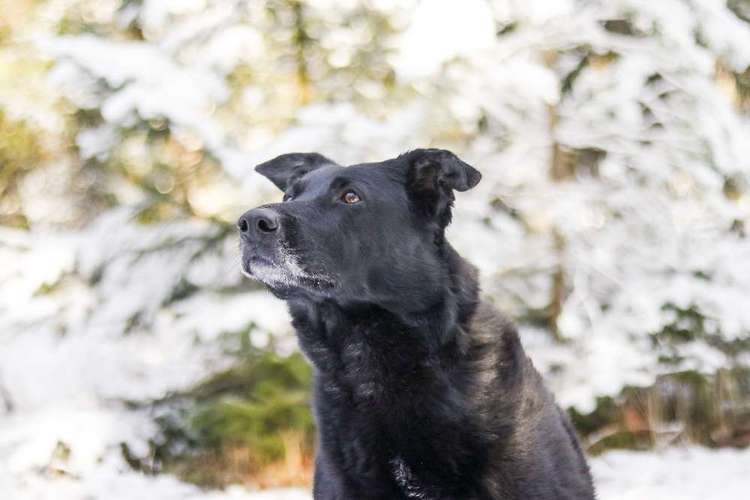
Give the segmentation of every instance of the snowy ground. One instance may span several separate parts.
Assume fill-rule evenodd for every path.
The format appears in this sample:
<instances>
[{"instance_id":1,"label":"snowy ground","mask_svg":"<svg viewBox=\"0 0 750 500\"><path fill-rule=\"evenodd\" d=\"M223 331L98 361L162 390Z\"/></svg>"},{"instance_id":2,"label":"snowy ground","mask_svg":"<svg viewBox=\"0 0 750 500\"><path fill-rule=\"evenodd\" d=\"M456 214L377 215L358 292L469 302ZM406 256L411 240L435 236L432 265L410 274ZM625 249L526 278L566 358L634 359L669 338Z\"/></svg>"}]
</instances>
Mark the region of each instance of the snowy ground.
<instances>
[{"instance_id":1,"label":"snowy ground","mask_svg":"<svg viewBox=\"0 0 750 500\"><path fill-rule=\"evenodd\" d=\"M699 448L672 449L661 453L612 452L591 461L600 500L739 500L746 498L750 484L750 451L735 451L731 450L711 451ZM204 491L168 476L150 477L131 472L118 472L117 468L103 466L95 475L83 478L53 477L41 474L25 475L22 479L6 476L0 469L0 498L16 500L242 500L307 500L312 497L303 490L282 490L254 492L238 487L232 487L222 491Z\"/></svg>"},{"instance_id":2,"label":"snowy ground","mask_svg":"<svg viewBox=\"0 0 750 500\"><path fill-rule=\"evenodd\" d=\"M731 450L711 451L699 448L670 449L662 453L611 452L591 461L600 500L739 500L748 498L750 490L750 450L739 451Z\"/></svg>"}]
</instances>

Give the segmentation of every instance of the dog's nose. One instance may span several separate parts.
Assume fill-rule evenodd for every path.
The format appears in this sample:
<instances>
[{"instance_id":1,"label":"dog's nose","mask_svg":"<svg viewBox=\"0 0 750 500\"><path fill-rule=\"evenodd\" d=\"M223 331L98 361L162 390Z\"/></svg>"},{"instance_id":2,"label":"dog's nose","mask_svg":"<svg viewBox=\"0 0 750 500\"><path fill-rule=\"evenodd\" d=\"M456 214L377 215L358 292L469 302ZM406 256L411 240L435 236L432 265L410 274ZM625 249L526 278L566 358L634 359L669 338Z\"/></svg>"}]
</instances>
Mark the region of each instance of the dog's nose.
<instances>
[{"instance_id":1,"label":"dog's nose","mask_svg":"<svg viewBox=\"0 0 750 500\"><path fill-rule=\"evenodd\" d=\"M239 229L244 235L256 230L260 233L274 233L279 227L279 218L277 213L269 209L263 208L258 208L248 211L239 218L237 225Z\"/></svg>"}]
</instances>

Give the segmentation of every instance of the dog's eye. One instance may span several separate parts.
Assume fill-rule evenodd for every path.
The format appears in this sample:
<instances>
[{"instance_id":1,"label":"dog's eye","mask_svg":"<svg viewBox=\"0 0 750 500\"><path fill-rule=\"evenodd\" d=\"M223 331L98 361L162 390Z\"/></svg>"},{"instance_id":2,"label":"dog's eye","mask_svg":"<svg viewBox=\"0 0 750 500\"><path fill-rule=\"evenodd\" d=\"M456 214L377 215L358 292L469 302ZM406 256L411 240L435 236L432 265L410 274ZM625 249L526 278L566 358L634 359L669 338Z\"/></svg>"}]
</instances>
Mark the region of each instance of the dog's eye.
<instances>
[{"instance_id":1,"label":"dog's eye","mask_svg":"<svg viewBox=\"0 0 750 500\"><path fill-rule=\"evenodd\" d=\"M284 202L291 200L293 197L289 194L287 194L285 193L282 199L283 203Z\"/></svg>"},{"instance_id":2,"label":"dog's eye","mask_svg":"<svg viewBox=\"0 0 750 500\"><path fill-rule=\"evenodd\" d=\"M349 204L355 204L361 201L360 197L353 191L349 190L349 191L344 192L341 197L341 199L344 203Z\"/></svg>"}]
</instances>

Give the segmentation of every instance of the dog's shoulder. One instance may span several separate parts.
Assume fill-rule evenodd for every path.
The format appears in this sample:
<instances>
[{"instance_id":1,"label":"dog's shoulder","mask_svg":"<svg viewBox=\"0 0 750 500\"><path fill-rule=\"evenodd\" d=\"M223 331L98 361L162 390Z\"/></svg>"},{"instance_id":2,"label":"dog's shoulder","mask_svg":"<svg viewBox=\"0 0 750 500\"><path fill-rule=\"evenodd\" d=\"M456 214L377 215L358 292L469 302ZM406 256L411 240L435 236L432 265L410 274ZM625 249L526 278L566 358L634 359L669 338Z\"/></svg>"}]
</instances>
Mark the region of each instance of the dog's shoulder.
<instances>
[{"instance_id":1,"label":"dog's shoulder","mask_svg":"<svg viewBox=\"0 0 750 500\"><path fill-rule=\"evenodd\" d=\"M467 331L471 354L476 372L474 393L479 414L484 415L483 429L502 439L494 440L491 453L494 471L487 475L487 488L492 491L507 491L511 484L520 497L528 497L535 491L544 491L547 498L567 490L577 498L591 498L591 481L587 466L573 429L566 415L558 406L553 395L547 388L541 375L523 349L518 331L514 324L488 301L482 301L478 306ZM512 470L500 465L514 463ZM544 480L550 477L560 477L556 481Z\"/></svg>"},{"instance_id":2,"label":"dog's shoulder","mask_svg":"<svg viewBox=\"0 0 750 500\"><path fill-rule=\"evenodd\" d=\"M518 332L514 324L491 303L485 299L480 299L464 333L465 337L464 341L468 348L468 359L481 365L486 369L495 371L497 375L508 381L507 377L513 378L515 372L522 371L525 357Z\"/></svg>"}]
</instances>

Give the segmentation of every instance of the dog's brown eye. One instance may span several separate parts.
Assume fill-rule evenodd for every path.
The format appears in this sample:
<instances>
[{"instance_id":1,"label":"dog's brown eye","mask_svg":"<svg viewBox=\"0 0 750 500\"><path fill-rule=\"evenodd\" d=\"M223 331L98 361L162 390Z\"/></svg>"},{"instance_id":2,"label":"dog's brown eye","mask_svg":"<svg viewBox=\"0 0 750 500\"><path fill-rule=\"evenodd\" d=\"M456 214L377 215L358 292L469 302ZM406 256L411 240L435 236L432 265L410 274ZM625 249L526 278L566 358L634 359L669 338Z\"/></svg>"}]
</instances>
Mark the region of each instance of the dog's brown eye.
<instances>
[{"instance_id":1,"label":"dog's brown eye","mask_svg":"<svg viewBox=\"0 0 750 500\"><path fill-rule=\"evenodd\" d=\"M361 200L359 196L353 191L349 190L351 191L346 191L341 197L341 199L344 203L349 204L353 204L357 203Z\"/></svg>"},{"instance_id":2,"label":"dog's brown eye","mask_svg":"<svg viewBox=\"0 0 750 500\"><path fill-rule=\"evenodd\" d=\"M292 199L292 196L288 194L284 194L282 200L284 202L288 201Z\"/></svg>"}]
</instances>

